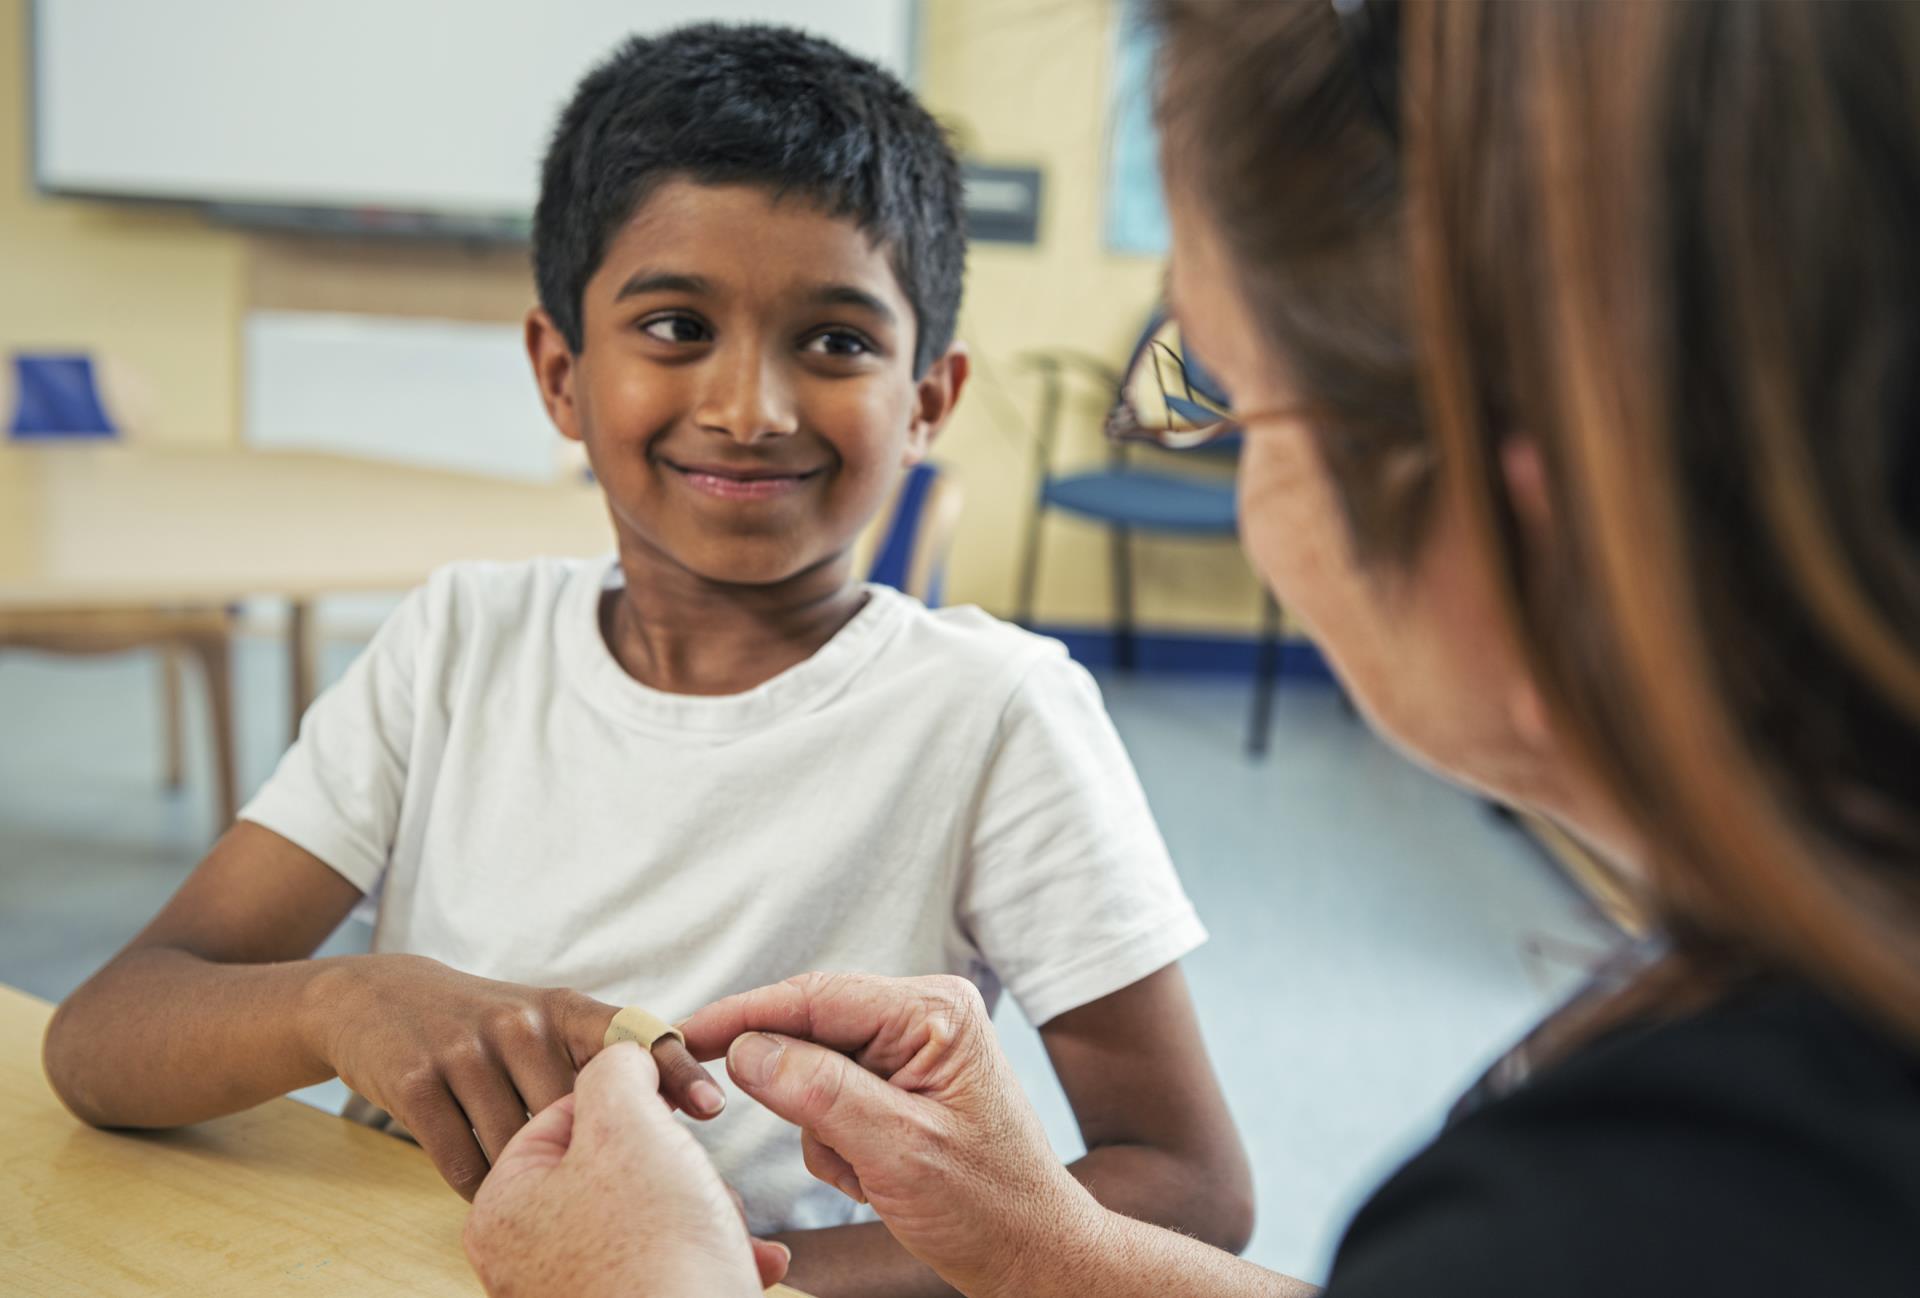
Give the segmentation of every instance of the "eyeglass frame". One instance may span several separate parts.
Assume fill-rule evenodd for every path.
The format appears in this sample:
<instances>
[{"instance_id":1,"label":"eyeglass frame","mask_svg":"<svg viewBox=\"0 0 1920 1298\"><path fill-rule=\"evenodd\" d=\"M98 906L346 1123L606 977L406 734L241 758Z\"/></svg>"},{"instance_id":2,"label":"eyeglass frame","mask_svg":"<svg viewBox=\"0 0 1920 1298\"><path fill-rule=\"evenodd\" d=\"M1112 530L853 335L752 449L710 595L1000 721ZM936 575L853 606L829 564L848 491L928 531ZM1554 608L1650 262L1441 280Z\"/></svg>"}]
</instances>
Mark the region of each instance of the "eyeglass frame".
<instances>
[{"instance_id":1,"label":"eyeglass frame","mask_svg":"<svg viewBox=\"0 0 1920 1298\"><path fill-rule=\"evenodd\" d=\"M1306 412L1298 406L1239 414L1194 389L1183 356L1171 346L1150 334L1130 360L1103 426L1108 441L1118 444L1146 444L1173 451L1194 450L1236 433L1251 422L1299 417ZM1398 0L1331 0L1331 6L1376 118L1392 144L1400 144L1399 99L1399 45L1400 5ZM1153 427L1141 419L1127 397L1142 363L1151 357L1163 404L1171 406L1171 396L1161 364L1162 356L1174 366L1181 401L1219 415L1219 419L1185 430Z\"/></svg>"},{"instance_id":2,"label":"eyeglass frame","mask_svg":"<svg viewBox=\"0 0 1920 1298\"><path fill-rule=\"evenodd\" d=\"M1187 451L1220 441L1239 432L1252 422L1298 418L1307 412L1299 405L1240 413L1194 389L1185 360L1178 350L1156 336L1147 337L1130 360L1102 428L1109 443L1150 445L1167 451ZM1172 366L1179 400L1219 416L1215 420L1187 429L1154 426L1142 419L1127 396L1143 366L1149 362L1164 405L1171 407L1175 395L1170 390L1162 360Z\"/></svg>"}]
</instances>

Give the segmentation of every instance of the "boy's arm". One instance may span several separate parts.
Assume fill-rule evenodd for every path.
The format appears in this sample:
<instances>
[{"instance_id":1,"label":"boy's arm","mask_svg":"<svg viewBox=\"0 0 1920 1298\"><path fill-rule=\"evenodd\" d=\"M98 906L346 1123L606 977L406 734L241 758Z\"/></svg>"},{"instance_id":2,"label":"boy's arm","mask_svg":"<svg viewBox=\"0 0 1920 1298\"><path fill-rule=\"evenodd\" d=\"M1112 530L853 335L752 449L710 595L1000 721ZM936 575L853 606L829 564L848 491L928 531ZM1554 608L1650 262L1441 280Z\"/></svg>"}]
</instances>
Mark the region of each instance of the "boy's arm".
<instances>
[{"instance_id":1,"label":"boy's arm","mask_svg":"<svg viewBox=\"0 0 1920 1298\"><path fill-rule=\"evenodd\" d=\"M311 1033L309 987L325 963L304 961L347 915L362 894L347 880L287 840L249 822L238 822L219 842L147 927L57 1009L44 1040L44 1064L54 1090L77 1116L98 1126L173 1126L231 1112L332 1076Z\"/></svg>"},{"instance_id":2,"label":"boy's arm","mask_svg":"<svg viewBox=\"0 0 1920 1298\"><path fill-rule=\"evenodd\" d=\"M572 1089L575 1072L597 1051L615 1008L571 991L525 987L473 977L422 957L378 955L307 959L360 898L359 890L312 854L261 826L242 821L226 835L145 930L58 1009L48 1029L43 1055L49 1080L69 1109L96 1126L160 1127L189 1123L236 1111L336 1075L405 1124L455 1189L470 1198L505 1142L536 1112ZM678 1077L664 1049L656 1053L666 1090L677 1098L706 1075L688 1056Z\"/></svg>"},{"instance_id":3,"label":"boy's arm","mask_svg":"<svg viewBox=\"0 0 1920 1298\"><path fill-rule=\"evenodd\" d=\"M1236 1253L1253 1231L1253 1190L1246 1156L1211 1068L1182 973L1176 963L1082 1007L1063 1013L1041 1027L1040 1034L1075 1115L1088 1152L1069 1169L1103 1205L1123 1215L1170 1228ZM945 1295L955 1292L903 1249L879 1223L776 1235L794 1251L789 1283L820 1298Z\"/></svg>"},{"instance_id":4,"label":"boy's arm","mask_svg":"<svg viewBox=\"0 0 1920 1298\"><path fill-rule=\"evenodd\" d=\"M1182 970L1174 963L1114 993L1056 1017L1039 1030L1089 1152L1070 1169L1102 1204L1120 1214L1175 1230L1234 1253L1244 1248L1253 1230L1254 1192L1246 1154L1211 1066Z\"/></svg>"}]
</instances>

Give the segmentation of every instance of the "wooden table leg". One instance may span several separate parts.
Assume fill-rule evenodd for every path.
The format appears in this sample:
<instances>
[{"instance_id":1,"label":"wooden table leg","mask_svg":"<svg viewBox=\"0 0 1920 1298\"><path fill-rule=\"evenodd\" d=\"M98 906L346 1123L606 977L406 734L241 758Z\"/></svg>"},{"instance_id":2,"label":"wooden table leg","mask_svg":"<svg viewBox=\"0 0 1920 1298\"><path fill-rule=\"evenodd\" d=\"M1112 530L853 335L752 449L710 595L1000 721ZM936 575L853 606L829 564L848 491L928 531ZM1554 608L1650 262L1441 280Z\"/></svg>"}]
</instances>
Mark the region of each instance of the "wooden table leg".
<instances>
[{"instance_id":1,"label":"wooden table leg","mask_svg":"<svg viewBox=\"0 0 1920 1298\"><path fill-rule=\"evenodd\" d=\"M289 601L287 643L291 711L288 738L289 745L298 736L300 724L313 697L316 672L310 600L296 598Z\"/></svg>"},{"instance_id":2,"label":"wooden table leg","mask_svg":"<svg viewBox=\"0 0 1920 1298\"><path fill-rule=\"evenodd\" d=\"M174 644L161 644L158 649L162 681L164 759L165 763L164 786L169 792L177 792L184 786L185 774L183 715L183 675L179 650Z\"/></svg>"},{"instance_id":3,"label":"wooden table leg","mask_svg":"<svg viewBox=\"0 0 1920 1298\"><path fill-rule=\"evenodd\" d=\"M224 833L237 818L237 778L235 752L231 633L196 635L190 645L200 663L207 688L215 763L216 789L220 833Z\"/></svg>"}]
</instances>

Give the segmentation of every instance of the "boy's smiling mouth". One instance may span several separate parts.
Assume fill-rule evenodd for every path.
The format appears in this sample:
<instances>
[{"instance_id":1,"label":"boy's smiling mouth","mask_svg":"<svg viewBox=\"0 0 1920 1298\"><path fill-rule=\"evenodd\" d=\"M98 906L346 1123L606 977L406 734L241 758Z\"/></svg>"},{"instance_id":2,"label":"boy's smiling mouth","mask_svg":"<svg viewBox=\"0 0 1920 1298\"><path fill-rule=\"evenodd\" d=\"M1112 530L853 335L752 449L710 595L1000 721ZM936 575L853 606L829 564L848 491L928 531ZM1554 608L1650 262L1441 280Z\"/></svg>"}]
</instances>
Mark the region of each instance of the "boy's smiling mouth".
<instances>
[{"instance_id":1,"label":"boy's smiling mouth","mask_svg":"<svg viewBox=\"0 0 1920 1298\"><path fill-rule=\"evenodd\" d=\"M791 494L822 473L821 469L795 470L772 466L741 467L718 464L684 464L661 456L658 462L700 493L724 500L752 502L776 499Z\"/></svg>"}]
</instances>

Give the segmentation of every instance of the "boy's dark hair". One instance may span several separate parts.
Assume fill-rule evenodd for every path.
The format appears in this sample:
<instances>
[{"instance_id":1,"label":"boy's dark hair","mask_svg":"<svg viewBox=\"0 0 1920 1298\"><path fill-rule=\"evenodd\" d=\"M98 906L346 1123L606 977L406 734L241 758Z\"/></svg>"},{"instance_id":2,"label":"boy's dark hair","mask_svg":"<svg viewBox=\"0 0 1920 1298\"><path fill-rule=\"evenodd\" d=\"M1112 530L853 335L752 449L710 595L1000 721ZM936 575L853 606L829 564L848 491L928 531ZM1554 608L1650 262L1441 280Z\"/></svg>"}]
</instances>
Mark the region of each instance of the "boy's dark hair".
<instances>
[{"instance_id":1,"label":"boy's dark hair","mask_svg":"<svg viewBox=\"0 0 1920 1298\"><path fill-rule=\"evenodd\" d=\"M534 219L533 250L539 300L576 354L583 348L582 295L613 234L663 181L681 176L703 184L754 184L813 200L837 216L850 217L889 254L893 270L917 317L914 374L919 375L951 342L961 291L966 247L960 169L941 127L896 79L871 62L792 28L698 24L657 37L633 37L581 81L559 120L543 164L541 192Z\"/></svg>"}]
</instances>

